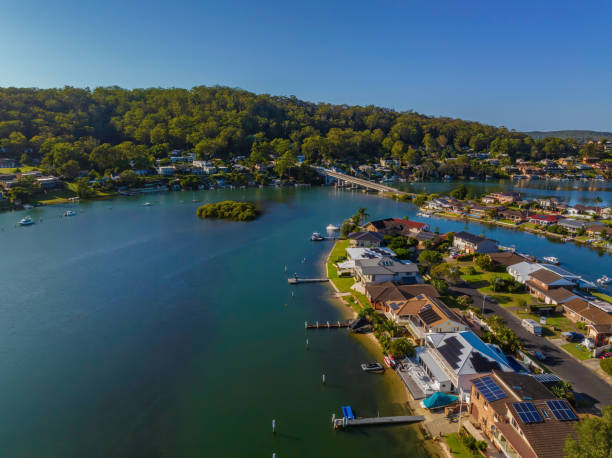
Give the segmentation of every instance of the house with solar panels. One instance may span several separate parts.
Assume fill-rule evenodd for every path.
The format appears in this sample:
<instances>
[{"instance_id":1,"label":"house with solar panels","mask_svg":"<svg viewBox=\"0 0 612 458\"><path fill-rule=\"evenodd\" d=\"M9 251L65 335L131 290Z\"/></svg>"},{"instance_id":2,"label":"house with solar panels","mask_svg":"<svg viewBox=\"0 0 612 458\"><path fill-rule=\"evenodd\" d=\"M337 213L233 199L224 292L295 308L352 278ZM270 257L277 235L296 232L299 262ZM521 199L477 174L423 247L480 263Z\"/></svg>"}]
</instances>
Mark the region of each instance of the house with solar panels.
<instances>
[{"instance_id":1,"label":"house with solar panels","mask_svg":"<svg viewBox=\"0 0 612 458\"><path fill-rule=\"evenodd\" d=\"M507 457L538 458L562 458L565 441L568 436L575 436L575 427L578 417L571 405L566 400L557 398L545 385L532 375L494 371L489 374L473 379L470 398L470 413L472 422L480 428L498 449Z\"/></svg>"},{"instance_id":2,"label":"house with solar panels","mask_svg":"<svg viewBox=\"0 0 612 458\"><path fill-rule=\"evenodd\" d=\"M498 346L484 342L475 334L471 330L461 332L437 333L427 333L425 340L425 345L416 349L417 360L427 374L434 382L434 387L437 391L469 394L471 387L471 380L481 374L487 374L494 370L505 372L515 372L511 364Z\"/></svg>"}]
</instances>

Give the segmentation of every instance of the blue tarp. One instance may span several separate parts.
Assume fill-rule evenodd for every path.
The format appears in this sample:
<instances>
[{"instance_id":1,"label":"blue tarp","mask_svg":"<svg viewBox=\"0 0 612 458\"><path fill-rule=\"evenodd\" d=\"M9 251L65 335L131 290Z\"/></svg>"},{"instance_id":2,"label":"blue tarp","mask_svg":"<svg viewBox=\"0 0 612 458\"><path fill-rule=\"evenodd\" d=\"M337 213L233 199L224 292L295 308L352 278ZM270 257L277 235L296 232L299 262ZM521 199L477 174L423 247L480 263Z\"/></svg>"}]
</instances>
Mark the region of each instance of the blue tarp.
<instances>
[{"instance_id":1,"label":"blue tarp","mask_svg":"<svg viewBox=\"0 0 612 458\"><path fill-rule=\"evenodd\" d=\"M437 392L429 397L423 400L423 405L429 409L442 407L453 403L458 400L458 397L454 395L450 395L445 393Z\"/></svg>"}]
</instances>

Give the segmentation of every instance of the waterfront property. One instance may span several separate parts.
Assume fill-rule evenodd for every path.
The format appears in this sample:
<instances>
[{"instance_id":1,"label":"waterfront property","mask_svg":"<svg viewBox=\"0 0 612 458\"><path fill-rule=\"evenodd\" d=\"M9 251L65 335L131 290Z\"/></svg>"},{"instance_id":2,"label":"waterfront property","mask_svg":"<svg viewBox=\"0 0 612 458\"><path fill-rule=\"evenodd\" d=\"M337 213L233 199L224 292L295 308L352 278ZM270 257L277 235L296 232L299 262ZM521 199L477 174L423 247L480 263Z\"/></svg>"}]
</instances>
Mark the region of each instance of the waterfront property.
<instances>
[{"instance_id":1,"label":"waterfront property","mask_svg":"<svg viewBox=\"0 0 612 458\"><path fill-rule=\"evenodd\" d=\"M453 246L461 252L470 253L492 253L498 251L498 245L496 241L462 231L455 234L453 241Z\"/></svg>"},{"instance_id":2,"label":"waterfront property","mask_svg":"<svg viewBox=\"0 0 612 458\"><path fill-rule=\"evenodd\" d=\"M439 333L427 333L425 340L425 346L417 348L417 358L429 376L436 380L440 386L439 391L448 392L470 392L470 381L479 374L489 373L493 370L500 370L506 372L515 372L510 363L499 347L484 342L475 334L471 330L461 332Z\"/></svg>"},{"instance_id":3,"label":"waterfront property","mask_svg":"<svg viewBox=\"0 0 612 458\"><path fill-rule=\"evenodd\" d=\"M389 281L403 283L415 283L419 281L418 268L416 264L405 261L401 262L395 260L389 257L381 257L383 258L365 259L358 259L354 261L355 263L354 271L356 280L364 284L369 283L380 283Z\"/></svg>"},{"instance_id":4,"label":"waterfront property","mask_svg":"<svg viewBox=\"0 0 612 458\"><path fill-rule=\"evenodd\" d=\"M360 232L353 232L348 235L348 238L352 247L380 247L384 239L384 235L374 231L362 231Z\"/></svg>"},{"instance_id":5,"label":"waterfront property","mask_svg":"<svg viewBox=\"0 0 612 458\"><path fill-rule=\"evenodd\" d=\"M547 269L542 268L529 274L529 278L525 284L532 295L539 299L544 300L547 298L550 291L564 287L571 287L575 286L574 283L555 273Z\"/></svg>"},{"instance_id":6,"label":"waterfront property","mask_svg":"<svg viewBox=\"0 0 612 458\"><path fill-rule=\"evenodd\" d=\"M557 224L567 230L571 234L575 234L582 230L587 226L585 221L567 218L561 220L559 220Z\"/></svg>"},{"instance_id":7,"label":"waterfront property","mask_svg":"<svg viewBox=\"0 0 612 458\"><path fill-rule=\"evenodd\" d=\"M413 236L422 231L429 231L429 226L425 223L418 222L397 218L387 218L379 220L371 221L364 226L364 230L377 232L386 235L396 235Z\"/></svg>"},{"instance_id":8,"label":"waterfront property","mask_svg":"<svg viewBox=\"0 0 612 458\"><path fill-rule=\"evenodd\" d=\"M560 458L564 456L565 439L569 436L575 437L574 427L578 417L571 405L565 399L559 399L532 375L499 371L495 370L484 376L472 379L469 410L471 419L504 455L511 458Z\"/></svg>"},{"instance_id":9,"label":"waterfront property","mask_svg":"<svg viewBox=\"0 0 612 458\"><path fill-rule=\"evenodd\" d=\"M426 284L416 284L404 285L392 282L385 282L381 283L373 283L365 285L365 294L375 310L380 310L385 311L385 302L390 301L401 301L410 299L420 295L425 295L431 298L435 298L439 297L439 293L432 285Z\"/></svg>"}]
</instances>

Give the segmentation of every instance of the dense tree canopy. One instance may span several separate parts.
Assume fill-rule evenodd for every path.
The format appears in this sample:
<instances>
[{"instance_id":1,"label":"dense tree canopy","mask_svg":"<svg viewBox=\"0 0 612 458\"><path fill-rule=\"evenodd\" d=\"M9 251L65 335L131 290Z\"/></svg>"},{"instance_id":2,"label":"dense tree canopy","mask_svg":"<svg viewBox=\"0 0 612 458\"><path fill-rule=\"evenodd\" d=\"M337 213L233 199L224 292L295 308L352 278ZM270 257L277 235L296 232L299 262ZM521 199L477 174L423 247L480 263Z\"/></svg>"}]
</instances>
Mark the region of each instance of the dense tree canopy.
<instances>
[{"instance_id":1,"label":"dense tree canopy","mask_svg":"<svg viewBox=\"0 0 612 458\"><path fill-rule=\"evenodd\" d=\"M102 172L109 170L120 171L132 166L146 167L156 158L164 157L173 149L192 149L199 158L249 156L256 162L272 156L284 157L281 173L298 153L310 161L350 162L356 163L383 157L396 157L406 165L423 163L423 174L436 165L423 159L423 155L459 158L448 166L459 171L466 165L458 154L467 148L515 157L536 158L563 155L575 148L573 141L556 139L534 140L524 134L477 123L448 118L430 117L412 112L401 112L373 106L355 106L308 103L296 98L254 94L240 89L201 86L190 89L122 89L118 87L100 87L93 90L69 87L55 89L0 88L0 147L3 155L25 160L40 156L45 167L72 175L77 166Z\"/></svg>"}]
</instances>

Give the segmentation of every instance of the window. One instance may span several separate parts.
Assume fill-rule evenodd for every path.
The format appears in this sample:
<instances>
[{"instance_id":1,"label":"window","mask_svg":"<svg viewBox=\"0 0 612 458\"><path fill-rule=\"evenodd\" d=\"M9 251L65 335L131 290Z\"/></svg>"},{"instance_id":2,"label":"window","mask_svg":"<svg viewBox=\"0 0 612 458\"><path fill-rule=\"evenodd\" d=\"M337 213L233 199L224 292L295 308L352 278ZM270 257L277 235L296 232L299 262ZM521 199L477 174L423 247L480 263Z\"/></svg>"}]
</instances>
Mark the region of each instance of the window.
<instances>
[{"instance_id":1,"label":"window","mask_svg":"<svg viewBox=\"0 0 612 458\"><path fill-rule=\"evenodd\" d=\"M478 391L475 391L476 399L480 399L480 395Z\"/></svg>"},{"instance_id":2,"label":"window","mask_svg":"<svg viewBox=\"0 0 612 458\"><path fill-rule=\"evenodd\" d=\"M550 417L550 416L546 409L542 408L541 411L542 415L545 419L549 419Z\"/></svg>"}]
</instances>

